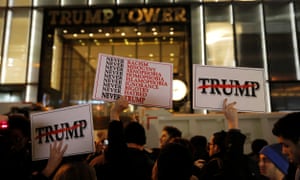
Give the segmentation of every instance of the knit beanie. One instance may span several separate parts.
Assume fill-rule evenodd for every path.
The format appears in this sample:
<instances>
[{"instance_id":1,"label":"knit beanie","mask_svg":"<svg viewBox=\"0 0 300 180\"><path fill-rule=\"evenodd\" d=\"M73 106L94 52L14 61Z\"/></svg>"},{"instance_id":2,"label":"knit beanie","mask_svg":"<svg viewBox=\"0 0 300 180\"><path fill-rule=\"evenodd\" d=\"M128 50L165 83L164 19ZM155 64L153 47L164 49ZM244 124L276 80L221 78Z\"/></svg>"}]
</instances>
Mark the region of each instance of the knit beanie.
<instances>
[{"instance_id":1,"label":"knit beanie","mask_svg":"<svg viewBox=\"0 0 300 180\"><path fill-rule=\"evenodd\" d=\"M286 175L288 172L289 163L287 157L285 157L282 153L282 145L278 143L275 144L264 146L260 152L260 153L265 155L278 169Z\"/></svg>"}]
</instances>

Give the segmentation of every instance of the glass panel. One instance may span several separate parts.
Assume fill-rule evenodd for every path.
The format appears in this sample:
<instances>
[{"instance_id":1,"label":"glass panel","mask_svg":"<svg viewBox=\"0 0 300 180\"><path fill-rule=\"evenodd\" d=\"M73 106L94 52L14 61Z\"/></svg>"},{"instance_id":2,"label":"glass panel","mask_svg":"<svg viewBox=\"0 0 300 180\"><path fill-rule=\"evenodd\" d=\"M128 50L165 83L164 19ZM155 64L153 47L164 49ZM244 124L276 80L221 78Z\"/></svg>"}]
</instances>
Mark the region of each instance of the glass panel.
<instances>
[{"instance_id":1,"label":"glass panel","mask_svg":"<svg viewBox=\"0 0 300 180\"><path fill-rule=\"evenodd\" d=\"M38 102L37 98L38 90L38 86L36 85L26 85L26 93L25 102Z\"/></svg>"},{"instance_id":2,"label":"glass panel","mask_svg":"<svg viewBox=\"0 0 300 180\"><path fill-rule=\"evenodd\" d=\"M297 40L298 48L298 55L300 54L300 15L299 17L300 11L300 1L296 1L298 2L294 2L295 6L295 11L296 17L295 15L296 25ZM299 64L300 64L300 58L298 57L299 59L298 58L298 63L295 64ZM300 65L299 65L298 70L299 72L300 70ZM300 77L298 77L298 80L300 80ZM297 73L300 74L300 72Z\"/></svg>"},{"instance_id":3,"label":"glass panel","mask_svg":"<svg viewBox=\"0 0 300 180\"><path fill-rule=\"evenodd\" d=\"M3 60L2 70L1 83L25 83L26 81L27 62L28 46L29 27L30 23L30 10L24 9L16 9L12 11L12 15L7 17L9 22L11 19L10 34L6 34L10 37L9 38L8 46L8 50L7 55ZM12 17L12 19L9 18ZM9 29L9 27L6 28Z\"/></svg>"},{"instance_id":4,"label":"glass panel","mask_svg":"<svg viewBox=\"0 0 300 180\"><path fill-rule=\"evenodd\" d=\"M63 51L62 53L63 47L63 41L61 37L59 36L58 35L58 30L55 30L54 37L54 41L52 58L51 73L51 77L50 84L51 88L58 90L60 90L61 80L61 73L62 57Z\"/></svg>"},{"instance_id":5,"label":"glass panel","mask_svg":"<svg viewBox=\"0 0 300 180\"><path fill-rule=\"evenodd\" d=\"M21 6L30 7L31 5L31 1L33 0L9 0L8 2L10 7L11 6Z\"/></svg>"},{"instance_id":6,"label":"glass panel","mask_svg":"<svg viewBox=\"0 0 300 180\"><path fill-rule=\"evenodd\" d=\"M172 43L162 43L162 57L161 57L163 62L173 63L173 73L176 74L179 72L178 69L179 68L178 66L179 62L183 62L179 60L180 55L183 55L182 51L181 53L180 42L174 42Z\"/></svg>"},{"instance_id":7,"label":"glass panel","mask_svg":"<svg viewBox=\"0 0 300 180\"><path fill-rule=\"evenodd\" d=\"M30 83L38 83L39 79L40 60L41 48L42 31L43 19L43 12L39 10L33 10L32 21L31 28L30 47L29 59L28 70L28 78L27 82Z\"/></svg>"},{"instance_id":8,"label":"glass panel","mask_svg":"<svg viewBox=\"0 0 300 180\"><path fill-rule=\"evenodd\" d=\"M291 21L289 5L288 3L275 3L273 4L265 4L266 31L267 33L266 37L268 57L269 72L269 76L272 81L281 80L294 80L297 78L296 75L295 62L293 42L291 30Z\"/></svg>"},{"instance_id":9,"label":"glass panel","mask_svg":"<svg viewBox=\"0 0 300 180\"><path fill-rule=\"evenodd\" d=\"M8 0L0 0L0 7L4 7L8 4L7 3Z\"/></svg>"},{"instance_id":10,"label":"glass panel","mask_svg":"<svg viewBox=\"0 0 300 180\"><path fill-rule=\"evenodd\" d=\"M54 5L58 6L59 5L59 1L61 0L33 0L34 2L34 6L52 6L50 5L56 6Z\"/></svg>"},{"instance_id":11,"label":"glass panel","mask_svg":"<svg viewBox=\"0 0 300 180\"><path fill-rule=\"evenodd\" d=\"M138 55L137 58L140 59L156 61L160 61L160 49L159 44L149 43L151 42L145 42L145 43L141 41L142 42L139 42L137 47L138 51Z\"/></svg>"},{"instance_id":12,"label":"glass panel","mask_svg":"<svg viewBox=\"0 0 300 180\"><path fill-rule=\"evenodd\" d=\"M4 28L3 30L5 22L4 17L5 11L4 10L0 10L0 56L2 53L2 46L3 38L3 34ZM1 55L0 57L0 64L1 62Z\"/></svg>"},{"instance_id":13,"label":"glass panel","mask_svg":"<svg viewBox=\"0 0 300 180\"><path fill-rule=\"evenodd\" d=\"M115 53L114 54L118 56L120 56L134 58L136 57L136 43L132 42L131 43L127 41L123 44L124 43L116 44L115 43L114 49Z\"/></svg>"},{"instance_id":14,"label":"glass panel","mask_svg":"<svg viewBox=\"0 0 300 180\"><path fill-rule=\"evenodd\" d=\"M61 0L61 6L70 6L73 5L71 6L78 5L87 5L87 0Z\"/></svg>"},{"instance_id":15,"label":"glass panel","mask_svg":"<svg viewBox=\"0 0 300 180\"><path fill-rule=\"evenodd\" d=\"M234 8L236 34L237 66L246 67L263 68L263 52L262 41L261 37L262 37L259 7L257 4L237 4Z\"/></svg>"},{"instance_id":16,"label":"glass panel","mask_svg":"<svg viewBox=\"0 0 300 180\"><path fill-rule=\"evenodd\" d=\"M270 84L271 90L271 94L272 100L271 104L272 108L272 111L283 111L290 110L299 111L300 107L300 84L299 82L295 82L293 83L272 83Z\"/></svg>"},{"instance_id":17,"label":"glass panel","mask_svg":"<svg viewBox=\"0 0 300 180\"><path fill-rule=\"evenodd\" d=\"M233 32L230 15L230 9L229 5L217 4L215 5L210 5L204 8L205 14L205 25L206 31L205 29L206 37L206 55L207 65L230 66L235 66L233 36Z\"/></svg>"}]
</instances>

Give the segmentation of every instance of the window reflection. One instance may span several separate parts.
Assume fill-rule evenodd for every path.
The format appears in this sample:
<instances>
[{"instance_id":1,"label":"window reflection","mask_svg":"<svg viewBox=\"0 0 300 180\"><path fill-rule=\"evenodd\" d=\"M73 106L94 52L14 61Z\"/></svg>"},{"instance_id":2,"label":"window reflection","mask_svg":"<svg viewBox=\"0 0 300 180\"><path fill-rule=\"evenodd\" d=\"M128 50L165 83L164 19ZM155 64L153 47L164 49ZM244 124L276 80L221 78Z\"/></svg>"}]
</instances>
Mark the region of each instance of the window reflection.
<instances>
[{"instance_id":1,"label":"window reflection","mask_svg":"<svg viewBox=\"0 0 300 180\"><path fill-rule=\"evenodd\" d=\"M26 9L15 9L10 11L7 20L10 25L9 29L6 32L6 36L9 37L8 50L3 54L7 53L3 60L2 72L1 83L26 83L26 72L27 62L28 46L29 36L30 14L30 10Z\"/></svg>"},{"instance_id":2,"label":"window reflection","mask_svg":"<svg viewBox=\"0 0 300 180\"><path fill-rule=\"evenodd\" d=\"M268 57L269 73L271 81L286 80L296 80L296 76L295 61L293 42L291 30L291 24L290 7L288 3L275 3L273 4L265 4L266 32L267 33L266 38Z\"/></svg>"},{"instance_id":3,"label":"window reflection","mask_svg":"<svg viewBox=\"0 0 300 180\"><path fill-rule=\"evenodd\" d=\"M231 66L235 66L234 55L233 32L230 15L230 7L227 5L216 5L214 6L207 6L205 9L205 19L206 43L207 65Z\"/></svg>"},{"instance_id":4,"label":"window reflection","mask_svg":"<svg viewBox=\"0 0 300 180\"><path fill-rule=\"evenodd\" d=\"M0 42L3 42L3 38L4 24L5 20L4 22L4 15L5 11L1 10L0 11ZM2 54L2 43L0 43L0 54ZM1 58L0 56L0 60L1 62Z\"/></svg>"},{"instance_id":5,"label":"window reflection","mask_svg":"<svg viewBox=\"0 0 300 180\"><path fill-rule=\"evenodd\" d=\"M263 68L263 57L262 34L262 30L260 18L261 14L260 13L258 4L238 4L234 6L235 22L236 40L237 66L259 68Z\"/></svg>"}]
</instances>

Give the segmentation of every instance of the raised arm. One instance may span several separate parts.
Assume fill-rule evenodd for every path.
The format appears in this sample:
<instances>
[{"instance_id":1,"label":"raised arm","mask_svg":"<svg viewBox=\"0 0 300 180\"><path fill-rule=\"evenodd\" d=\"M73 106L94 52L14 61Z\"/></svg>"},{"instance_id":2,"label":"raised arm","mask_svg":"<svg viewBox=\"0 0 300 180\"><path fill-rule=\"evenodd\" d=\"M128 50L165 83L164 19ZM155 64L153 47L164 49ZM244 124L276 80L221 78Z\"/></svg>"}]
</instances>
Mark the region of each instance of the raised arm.
<instances>
[{"instance_id":1,"label":"raised arm","mask_svg":"<svg viewBox=\"0 0 300 180\"><path fill-rule=\"evenodd\" d=\"M128 108L128 102L125 98L124 96L121 96L113 105L110 112L110 120L120 120L120 115L124 110Z\"/></svg>"},{"instance_id":2,"label":"raised arm","mask_svg":"<svg viewBox=\"0 0 300 180\"><path fill-rule=\"evenodd\" d=\"M52 174L60 164L63 158L63 156L67 148L67 145L64 145L63 147L63 142L61 141L59 142L55 142L52 144L50 144L50 156L47 163L46 167L43 169L41 173L45 176L48 177L50 177Z\"/></svg>"},{"instance_id":3,"label":"raised arm","mask_svg":"<svg viewBox=\"0 0 300 180\"><path fill-rule=\"evenodd\" d=\"M238 122L238 113L236 107L235 109L236 102L234 102L227 104L227 99L228 98L224 99L223 104L223 112L226 119L228 123L228 127L229 131L231 129L239 129Z\"/></svg>"}]
</instances>

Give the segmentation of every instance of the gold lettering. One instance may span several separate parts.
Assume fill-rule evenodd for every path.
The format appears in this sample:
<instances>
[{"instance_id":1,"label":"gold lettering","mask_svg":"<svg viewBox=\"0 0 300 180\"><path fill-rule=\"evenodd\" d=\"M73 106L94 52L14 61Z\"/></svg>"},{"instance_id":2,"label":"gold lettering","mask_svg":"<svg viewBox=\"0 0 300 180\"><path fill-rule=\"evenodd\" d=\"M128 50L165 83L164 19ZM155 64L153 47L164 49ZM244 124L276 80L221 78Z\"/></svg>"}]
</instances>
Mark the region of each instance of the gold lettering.
<instances>
[{"instance_id":1,"label":"gold lettering","mask_svg":"<svg viewBox=\"0 0 300 180\"><path fill-rule=\"evenodd\" d=\"M119 22L122 23L126 23L127 22L126 19L127 21L126 16L128 13L128 9L118 9L117 13L121 15L120 16Z\"/></svg>"},{"instance_id":2,"label":"gold lettering","mask_svg":"<svg viewBox=\"0 0 300 180\"><path fill-rule=\"evenodd\" d=\"M91 14L93 13L89 10L86 10L85 12L86 16L84 24L95 24L93 23L97 24L101 24L101 10L96 10L94 14Z\"/></svg>"},{"instance_id":3,"label":"gold lettering","mask_svg":"<svg viewBox=\"0 0 300 180\"><path fill-rule=\"evenodd\" d=\"M175 13L174 17L175 15L175 21L182 22L186 22L186 10L183 8L174 8Z\"/></svg>"},{"instance_id":4,"label":"gold lettering","mask_svg":"<svg viewBox=\"0 0 300 180\"><path fill-rule=\"evenodd\" d=\"M63 24L61 25L66 24L72 24L71 17L72 15L70 11L61 11L61 15L60 24Z\"/></svg>"},{"instance_id":5,"label":"gold lettering","mask_svg":"<svg viewBox=\"0 0 300 180\"><path fill-rule=\"evenodd\" d=\"M83 21L83 12L81 11L73 10L72 13L72 19L74 24L78 25L82 23Z\"/></svg>"},{"instance_id":6,"label":"gold lettering","mask_svg":"<svg viewBox=\"0 0 300 180\"><path fill-rule=\"evenodd\" d=\"M137 23L142 21L143 19L143 14L141 10L137 8L134 9L130 11L129 10L128 18L130 22L132 22ZM136 17L134 16L135 14L136 12L138 16Z\"/></svg>"},{"instance_id":7,"label":"gold lettering","mask_svg":"<svg viewBox=\"0 0 300 180\"><path fill-rule=\"evenodd\" d=\"M142 10L145 18L145 20L147 23L152 22L158 22L159 12L160 12L160 8L155 8L155 15L154 12L154 8L150 8L149 11L147 8L143 8Z\"/></svg>"},{"instance_id":8,"label":"gold lettering","mask_svg":"<svg viewBox=\"0 0 300 180\"><path fill-rule=\"evenodd\" d=\"M50 23L51 25L55 25L57 23L56 20L57 16L59 16L59 11L50 11L49 14L51 17Z\"/></svg>"},{"instance_id":9,"label":"gold lettering","mask_svg":"<svg viewBox=\"0 0 300 180\"><path fill-rule=\"evenodd\" d=\"M165 22L169 22L173 21L172 12L172 8L164 8L163 10L162 17L162 21Z\"/></svg>"},{"instance_id":10,"label":"gold lettering","mask_svg":"<svg viewBox=\"0 0 300 180\"><path fill-rule=\"evenodd\" d=\"M113 18L114 14L112 10L110 9L103 9L102 13L103 11L103 23L105 24L109 23L109 20Z\"/></svg>"}]
</instances>

